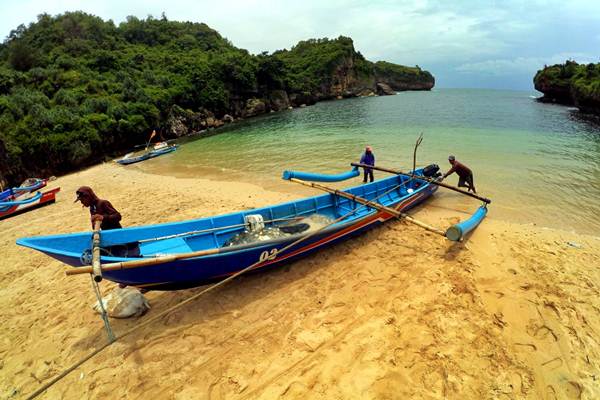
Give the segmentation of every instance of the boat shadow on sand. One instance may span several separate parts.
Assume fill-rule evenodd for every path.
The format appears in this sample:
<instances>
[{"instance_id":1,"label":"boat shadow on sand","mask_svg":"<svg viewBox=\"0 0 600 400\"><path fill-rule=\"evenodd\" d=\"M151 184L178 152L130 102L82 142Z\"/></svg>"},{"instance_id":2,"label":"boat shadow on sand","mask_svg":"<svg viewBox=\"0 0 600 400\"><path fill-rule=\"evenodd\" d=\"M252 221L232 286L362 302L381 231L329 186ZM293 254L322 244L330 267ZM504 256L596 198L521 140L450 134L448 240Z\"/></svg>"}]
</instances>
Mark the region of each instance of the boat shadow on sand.
<instances>
[{"instance_id":1,"label":"boat shadow on sand","mask_svg":"<svg viewBox=\"0 0 600 400\"><path fill-rule=\"evenodd\" d=\"M331 285L340 275L339 261L349 254L359 259L353 260L346 271L361 273L361 254L368 258L372 251L381 252L381 235L397 235L409 235L414 232L405 229L419 229L409 225L403 225L399 231L398 222L377 227L352 241L339 243L304 258L279 267L247 273L183 306L118 341L128 346L127 353L134 353L144 346L138 344L141 339L147 344L157 338L164 336L166 331L171 331L168 336L178 335L178 331L195 326L199 327L206 326L207 332L215 328L215 324L226 324L232 318L237 319L244 308L276 293L289 293L284 302L290 302L290 306L294 307L294 293L309 287L329 293ZM128 319L110 319L113 332L117 337L149 319L208 288L211 284L194 288L175 291L151 291L146 294L152 308L144 316ZM73 343L72 347L77 350L86 351L106 342L107 337L99 314L96 325L90 328L89 335ZM429 241L425 248L445 252L453 259L464 246L460 244L445 244L429 233L424 233ZM417 254L423 251L423 243L419 242L398 240L393 243L402 253ZM114 284L110 282L110 288L103 291L111 290ZM317 282L329 282L322 286ZM298 283L305 279L306 283Z\"/></svg>"}]
</instances>

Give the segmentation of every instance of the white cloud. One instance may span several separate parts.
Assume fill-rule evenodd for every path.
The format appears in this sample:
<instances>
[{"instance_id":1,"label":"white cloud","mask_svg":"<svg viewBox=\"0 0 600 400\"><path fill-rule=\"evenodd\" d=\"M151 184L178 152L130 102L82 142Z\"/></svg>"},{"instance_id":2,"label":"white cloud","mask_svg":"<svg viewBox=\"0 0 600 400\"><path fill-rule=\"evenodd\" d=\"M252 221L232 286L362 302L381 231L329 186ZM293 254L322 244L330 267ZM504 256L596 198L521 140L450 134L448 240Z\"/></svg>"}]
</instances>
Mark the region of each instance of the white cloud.
<instances>
[{"instance_id":1,"label":"white cloud","mask_svg":"<svg viewBox=\"0 0 600 400\"><path fill-rule=\"evenodd\" d=\"M499 77L511 74L531 74L545 64L557 63L572 58L580 62L597 61L600 19L600 3L587 0L533 0L525 2L521 0L462 0L451 2L440 0L400 1L396 0L222 0L218 2L203 0L50 0L0 0L0 40L21 23L28 24L35 21L37 15L45 12L54 15L70 11L81 10L119 24L130 14L144 19L148 14L159 18L163 11L170 20L203 22L231 41L235 46L246 49L253 53L289 48L299 41L314 38L348 36L354 39L356 49L371 61L384 60L407 65L419 65L426 69L430 66L439 70L430 72L463 77L467 74ZM572 48L576 53L564 53ZM556 54L547 57L538 54Z\"/></svg>"}]
</instances>

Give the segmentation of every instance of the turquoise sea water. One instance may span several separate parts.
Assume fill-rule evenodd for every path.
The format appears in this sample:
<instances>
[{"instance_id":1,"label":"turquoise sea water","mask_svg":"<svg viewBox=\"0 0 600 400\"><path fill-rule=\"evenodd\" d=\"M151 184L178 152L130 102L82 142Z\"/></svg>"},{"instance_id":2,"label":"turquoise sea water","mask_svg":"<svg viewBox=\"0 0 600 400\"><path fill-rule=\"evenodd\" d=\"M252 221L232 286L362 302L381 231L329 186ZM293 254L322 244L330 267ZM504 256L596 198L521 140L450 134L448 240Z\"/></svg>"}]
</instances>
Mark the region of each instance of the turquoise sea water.
<instances>
[{"instance_id":1,"label":"turquoise sea water","mask_svg":"<svg viewBox=\"0 0 600 400\"><path fill-rule=\"evenodd\" d=\"M465 89L436 89L430 92L403 92L398 95L322 102L313 106L275 113L232 124L207 137L183 139L179 151L134 166L148 172L172 175L238 180L257 183L272 188L291 184L280 181L281 172L286 169L336 173L346 170L352 161L358 161L365 145L372 145L378 165L407 170L411 167L414 142L420 132L425 136L418 152L417 165L436 163L445 171L449 168L446 156L453 154L474 171L476 187L480 193L493 199L490 216L502 219L600 235L600 122L582 117L575 109L535 102L536 92ZM448 191L439 191L433 204L474 211L478 202ZM455 184L458 178L454 174L446 181ZM376 172L376 178L386 174Z\"/></svg>"}]
</instances>

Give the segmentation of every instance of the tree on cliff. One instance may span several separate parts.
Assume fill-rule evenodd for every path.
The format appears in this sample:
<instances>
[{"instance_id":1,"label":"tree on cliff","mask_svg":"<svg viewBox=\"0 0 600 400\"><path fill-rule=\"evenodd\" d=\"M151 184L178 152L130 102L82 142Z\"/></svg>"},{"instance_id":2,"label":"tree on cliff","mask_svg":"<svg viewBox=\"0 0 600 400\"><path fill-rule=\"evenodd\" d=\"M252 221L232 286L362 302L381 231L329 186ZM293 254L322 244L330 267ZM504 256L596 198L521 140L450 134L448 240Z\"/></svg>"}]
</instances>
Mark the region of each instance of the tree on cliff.
<instances>
[{"instance_id":1,"label":"tree on cliff","mask_svg":"<svg viewBox=\"0 0 600 400\"><path fill-rule=\"evenodd\" d=\"M218 118L226 113L240 116L247 101L256 98L267 98L270 92L276 90L312 98L316 100L332 95L326 91L332 80L332 72L351 59L351 73L373 78L377 67L355 51L351 38L313 39L299 43L291 49L268 54L253 55L234 46L216 31L201 23L169 21L164 15L159 19L130 17L119 25L82 12L69 12L58 16L42 14L30 26L18 26L0 46L0 140L7 151L0 153L0 166L7 162L11 170L3 170L1 178L16 183L28 175L60 174L102 160L105 156L129 149L132 145L144 142L148 131L167 127L173 114L182 113L204 115L214 113ZM415 73L415 80L421 73L419 68Z\"/></svg>"},{"instance_id":2,"label":"tree on cliff","mask_svg":"<svg viewBox=\"0 0 600 400\"><path fill-rule=\"evenodd\" d=\"M536 89L544 94L543 101L549 101L578 106L583 111L600 115L600 63L580 64L572 60L568 60L563 64L558 64L550 66L546 66L537 72L534 78L534 85Z\"/></svg>"}]
</instances>

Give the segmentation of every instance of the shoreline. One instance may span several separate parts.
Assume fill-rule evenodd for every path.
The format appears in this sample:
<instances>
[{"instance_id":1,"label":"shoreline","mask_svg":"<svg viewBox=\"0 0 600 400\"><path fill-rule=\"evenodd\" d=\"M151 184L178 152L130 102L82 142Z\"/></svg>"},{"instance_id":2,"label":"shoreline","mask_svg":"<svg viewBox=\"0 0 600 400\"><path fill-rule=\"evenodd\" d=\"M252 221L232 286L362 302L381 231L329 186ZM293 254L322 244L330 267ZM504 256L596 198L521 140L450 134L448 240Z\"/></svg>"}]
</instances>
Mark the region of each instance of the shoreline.
<instances>
[{"instance_id":1,"label":"shoreline","mask_svg":"<svg viewBox=\"0 0 600 400\"><path fill-rule=\"evenodd\" d=\"M195 178L188 170L170 168L167 173L160 170L161 166L148 164L134 166L135 171L143 174L154 175L167 178L172 177L179 179L204 179L214 182L225 182L232 183L241 182L257 186L267 191L290 194L296 196L312 196L321 193L312 189L293 184L280 178L283 169L273 176L252 175L246 172L235 170L227 170L217 167L195 167L193 170L195 174L203 176L203 178ZM579 230L574 227L561 229L557 226L552 226L548 221L526 222L523 213L516 214L510 213L510 209L504 199L499 200L494 197L493 201L486 219L493 219L519 225L531 225L542 228L590 236L600 237L600 234L593 235L593 229ZM478 201L441 189L426 204L443 207L447 205L449 209L466 215L475 211L478 206ZM347 181L326 183L329 186L341 190L353 186L360 185L362 181L362 175ZM380 171L376 178L377 180L390 175ZM500 212L499 207L503 208Z\"/></svg>"},{"instance_id":2,"label":"shoreline","mask_svg":"<svg viewBox=\"0 0 600 400\"><path fill-rule=\"evenodd\" d=\"M600 331L600 237L487 218L464 243L451 243L403 222L391 222L368 233L278 269L241 277L109 347L48 390L46 398L141 397L150 390L165 398L305 398L316 393L323 398L445 397L450 398L599 398L600 346L595 333ZM57 178L49 187L61 186L56 203L1 221L0 317L7 322L0 348L0 393L3 398L23 398L106 341L100 317L90 309L95 299L88 279L63 275L68 267L40 253L18 247L14 241L17 237L90 230L88 210L72 203L76 187L89 184L101 198L109 199L123 215L123 226L176 221L268 205L316 193L298 186L298 193L275 192L249 183L163 176L106 163ZM198 292L198 288L173 292L148 292L152 310L138 319L110 320L117 335ZM444 227L464 216L458 210L428 203L410 213L427 223ZM115 284L103 282L100 287L105 295Z\"/></svg>"}]
</instances>

